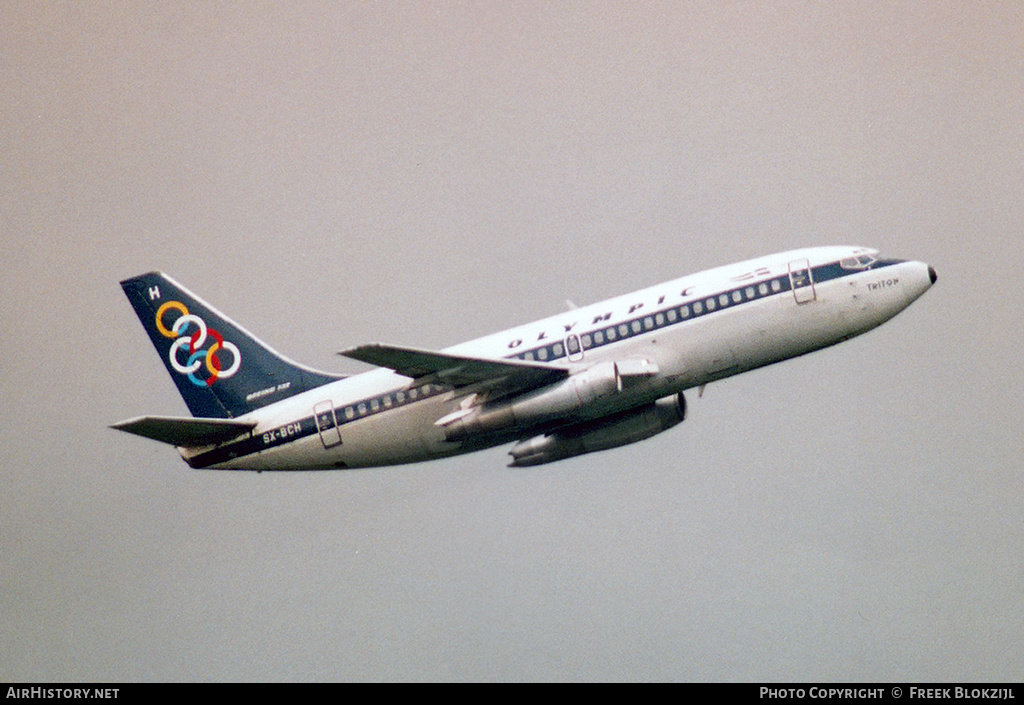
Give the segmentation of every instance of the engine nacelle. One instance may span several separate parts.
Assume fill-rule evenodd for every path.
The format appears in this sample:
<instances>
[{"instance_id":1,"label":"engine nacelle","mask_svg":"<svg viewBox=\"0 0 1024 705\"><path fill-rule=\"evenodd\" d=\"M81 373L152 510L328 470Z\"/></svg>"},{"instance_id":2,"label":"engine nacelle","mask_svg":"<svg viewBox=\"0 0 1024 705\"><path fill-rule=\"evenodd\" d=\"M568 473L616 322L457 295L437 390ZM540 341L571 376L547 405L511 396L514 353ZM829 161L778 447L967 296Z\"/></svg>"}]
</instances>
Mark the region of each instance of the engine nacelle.
<instances>
[{"instance_id":1,"label":"engine nacelle","mask_svg":"<svg viewBox=\"0 0 1024 705\"><path fill-rule=\"evenodd\" d=\"M646 405L594 421L587 422L521 441L511 448L510 455L514 456L510 467L520 467L544 464L579 455L612 448L640 441L673 427L686 418L686 402L684 394L680 392Z\"/></svg>"},{"instance_id":2,"label":"engine nacelle","mask_svg":"<svg viewBox=\"0 0 1024 705\"><path fill-rule=\"evenodd\" d=\"M443 420L439 422L444 428L446 441L458 441L472 435L503 430L517 424L526 424L564 416L600 399L621 391L622 383L617 365L613 362L604 362L572 375L558 383L507 401L472 408L448 421Z\"/></svg>"}]
</instances>

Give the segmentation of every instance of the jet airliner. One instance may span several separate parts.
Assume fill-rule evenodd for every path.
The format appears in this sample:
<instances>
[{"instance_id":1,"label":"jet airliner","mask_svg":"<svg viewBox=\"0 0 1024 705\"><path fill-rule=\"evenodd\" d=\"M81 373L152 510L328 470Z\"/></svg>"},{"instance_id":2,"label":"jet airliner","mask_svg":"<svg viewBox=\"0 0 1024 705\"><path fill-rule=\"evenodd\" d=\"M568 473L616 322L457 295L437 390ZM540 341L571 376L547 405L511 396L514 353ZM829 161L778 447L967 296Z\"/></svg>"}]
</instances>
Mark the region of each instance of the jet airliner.
<instances>
[{"instance_id":1,"label":"jet airliner","mask_svg":"<svg viewBox=\"0 0 1024 705\"><path fill-rule=\"evenodd\" d=\"M708 270L437 351L376 343L349 348L339 354L380 368L349 377L318 371L287 359L170 277L155 271L120 283L193 417L142 416L114 424L114 428L173 445L191 468L265 471L361 468L425 461L511 443L511 467L533 466L641 441L677 425L686 417L686 390L845 341L889 320L928 290L937 280L935 269L922 262L881 257L878 250L858 247L820 247L796 250Z\"/></svg>"}]
</instances>

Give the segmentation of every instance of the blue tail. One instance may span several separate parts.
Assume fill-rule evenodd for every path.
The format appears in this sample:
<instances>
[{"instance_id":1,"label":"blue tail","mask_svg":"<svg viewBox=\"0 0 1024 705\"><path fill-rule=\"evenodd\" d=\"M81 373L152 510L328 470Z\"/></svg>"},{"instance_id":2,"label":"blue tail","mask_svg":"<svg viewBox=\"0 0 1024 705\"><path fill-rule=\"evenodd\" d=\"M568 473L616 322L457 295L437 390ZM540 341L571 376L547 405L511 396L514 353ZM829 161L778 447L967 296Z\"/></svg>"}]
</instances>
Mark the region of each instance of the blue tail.
<instances>
[{"instance_id":1,"label":"blue tail","mask_svg":"<svg viewBox=\"0 0 1024 705\"><path fill-rule=\"evenodd\" d=\"M221 313L163 273L153 272L124 280L121 285L193 416L214 419L235 418L272 403L341 378L341 376L315 371L284 358Z\"/></svg>"}]
</instances>

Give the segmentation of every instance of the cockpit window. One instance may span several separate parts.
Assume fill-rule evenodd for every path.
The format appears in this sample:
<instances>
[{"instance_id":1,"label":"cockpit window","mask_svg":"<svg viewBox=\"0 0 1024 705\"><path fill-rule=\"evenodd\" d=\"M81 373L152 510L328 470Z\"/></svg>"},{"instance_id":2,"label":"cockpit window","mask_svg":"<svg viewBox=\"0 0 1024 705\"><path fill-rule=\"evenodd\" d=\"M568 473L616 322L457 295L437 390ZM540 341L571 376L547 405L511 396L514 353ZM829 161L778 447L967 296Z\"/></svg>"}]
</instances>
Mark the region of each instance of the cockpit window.
<instances>
[{"instance_id":1,"label":"cockpit window","mask_svg":"<svg viewBox=\"0 0 1024 705\"><path fill-rule=\"evenodd\" d=\"M840 263L841 268L849 270L866 269L870 267L873 263L877 261L877 257L870 255L859 255L861 256L846 258L841 260Z\"/></svg>"}]
</instances>

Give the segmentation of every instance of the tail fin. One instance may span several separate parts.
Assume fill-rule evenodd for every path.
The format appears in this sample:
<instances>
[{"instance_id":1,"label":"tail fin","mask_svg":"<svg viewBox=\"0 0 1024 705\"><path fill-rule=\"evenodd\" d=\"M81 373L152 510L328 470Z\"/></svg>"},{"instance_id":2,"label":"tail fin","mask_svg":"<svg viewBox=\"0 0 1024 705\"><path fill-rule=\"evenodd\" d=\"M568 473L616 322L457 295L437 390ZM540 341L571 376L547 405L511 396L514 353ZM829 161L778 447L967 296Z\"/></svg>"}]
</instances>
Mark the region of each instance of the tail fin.
<instances>
[{"instance_id":1,"label":"tail fin","mask_svg":"<svg viewBox=\"0 0 1024 705\"><path fill-rule=\"evenodd\" d=\"M291 361L274 351L237 324L163 273L153 272L124 280L121 285L193 416L205 418L234 418L269 404L336 380L342 376L315 371Z\"/></svg>"}]
</instances>

